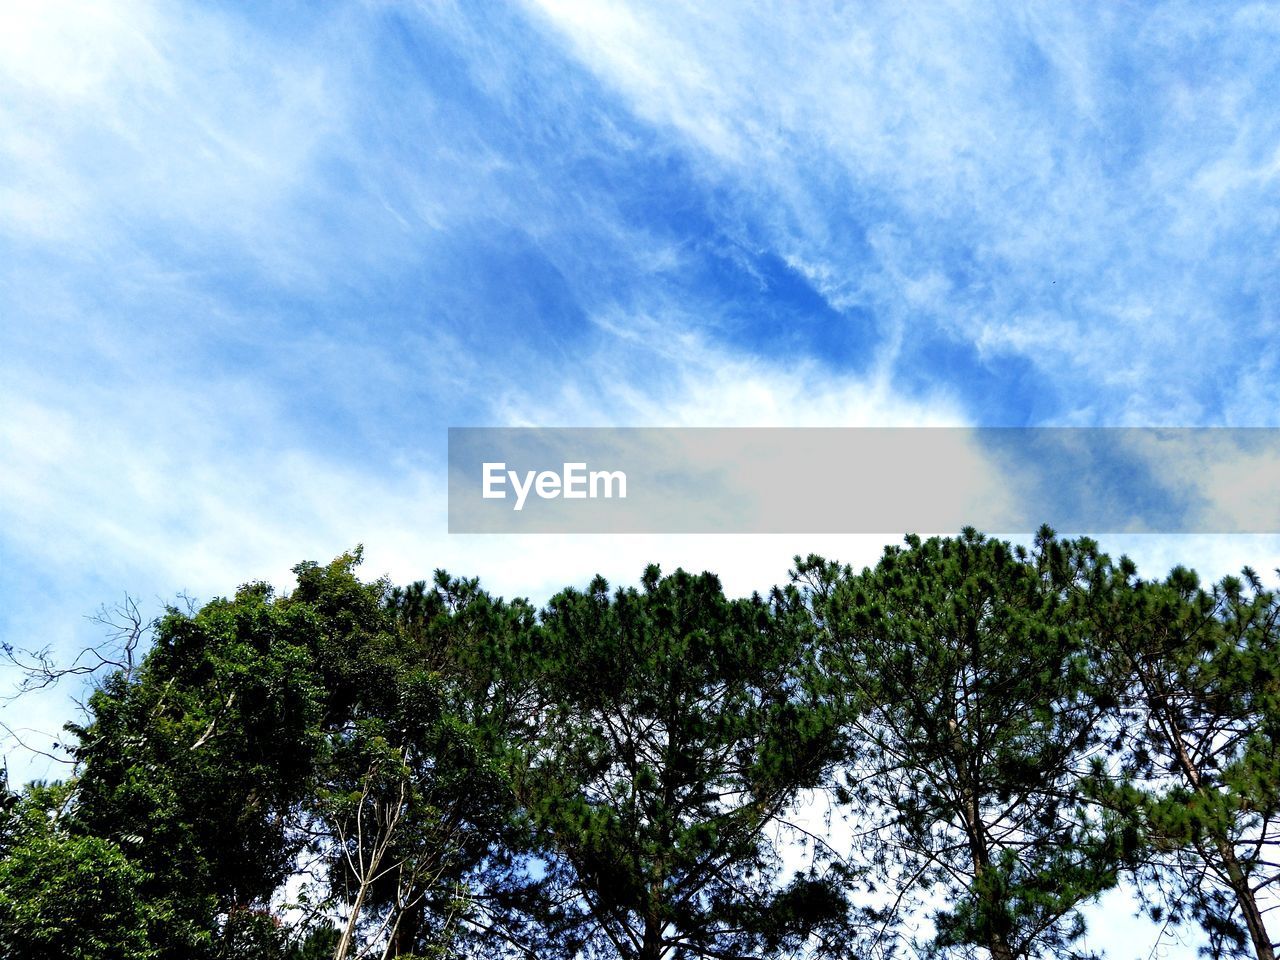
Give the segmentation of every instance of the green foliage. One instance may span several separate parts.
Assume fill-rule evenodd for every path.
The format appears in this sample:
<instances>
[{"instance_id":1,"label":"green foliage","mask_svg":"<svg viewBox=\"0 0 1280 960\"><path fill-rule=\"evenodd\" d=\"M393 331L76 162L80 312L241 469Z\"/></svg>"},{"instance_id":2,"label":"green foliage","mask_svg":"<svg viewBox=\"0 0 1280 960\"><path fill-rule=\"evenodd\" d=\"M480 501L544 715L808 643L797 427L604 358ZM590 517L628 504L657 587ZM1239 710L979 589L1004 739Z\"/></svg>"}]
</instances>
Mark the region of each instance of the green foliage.
<instances>
[{"instance_id":1,"label":"green foliage","mask_svg":"<svg viewBox=\"0 0 1280 960\"><path fill-rule=\"evenodd\" d=\"M329 926L322 926L307 933L300 942L292 947L287 956L287 960L331 960L335 949L340 938L340 933L336 928Z\"/></svg>"},{"instance_id":2,"label":"green foliage","mask_svg":"<svg viewBox=\"0 0 1280 960\"><path fill-rule=\"evenodd\" d=\"M767 597L726 598L717 577L646 569L638 588L563 590L541 612L445 574L402 588L357 577L360 552L296 567L297 588L281 597L261 583L157 621L154 646L139 665L99 680L84 724L71 727L77 768L67 783L0 792L0 960L53 957L170 960L344 960L362 953L404 958L615 957L642 960L800 956L991 956L996 960L1079 955L1079 907L1131 871L1154 918L1199 921L1215 956L1274 958L1257 900L1280 881L1269 841L1280 825L1280 602L1248 571L1207 590L1182 568L1161 582L1141 582L1127 559L1113 566L1089 540L1060 541L1044 529L1029 551L976 534L908 541L859 574L812 556ZM794 818L798 804L826 795L852 820L852 850L833 849L840 830ZM932 908L931 936L914 943L903 931Z\"/></svg>"},{"instance_id":3,"label":"green foliage","mask_svg":"<svg viewBox=\"0 0 1280 960\"><path fill-rule=\"evenodd\" d=\"M435 589L394 590L382 580L363 584L355 574L359 550L327 565L300 564L297 589L283 598L257 583L190 613L172 610L157 624L155 645L132 676L110 675L90 699L90 722L74 728L79 767L65 813L68 828L119 848L135 874L138 902L166 905L151 934L160 958L283 958L292 935L269 906L302 860L328 864L327 882L306 892L311 914L347 914L350 936L383 938L396 955L466 949L460 928L490 888L504 887L517 870L518 831L511 827L511 795L491 754L508 706L495 698L491 664L471 648L499 649L502 636L533 624L528 607L491 600L472 583L439 577Z\"/></svg>"},{"instance_id":4,"label":"green foliage","mask_svg":"<svg viewBox=\"0 0 1280 960\"><path fill-rule=\"evenodd\" d=\"M381 644L373 655L382 667L378 685L363 685L345 724L334 730L313 810L328 830L331 886L349 902L364 889L362 931L381 930L394 955L469 956L492 946L498 920L510 927L509 910L496 916L494 903L526 893L529 883L523 869L524 835L515 817L514 798L495 756L513 708L497 666L510 644L525 644L535 616L526 603L494 600L472 581L456 580L439 571L431 588L424 583L388 590L384 608L393 645Z\"/></svg>"},{"instance_id":5,"label":"green foliage","mask_svg":"<svg viewBox=\"0 0 1280 960\"><path fill-rule=\"evenodd\" d=\"M216 940L235 931L217 920L264 903L292 872L299 843L289 832L290 813L307 791L323 744L318 724L326 709L324 683L311 655L320 625L315 611L306 605L277 601L264 585L248 585L231 600L215 600L193 615L171 611L159 624L155 646L132 681L116 673L90 699L92 723L76 729L80 767L71 816L78 829L119 843L147 875L142 894L149 900L171 899L174 910L172 921L159 936L165 956L201 956L219 949Z\"/></svg>"},{"instance_id":6,"label":"green foliage","mask_svg":"<svg viewBox=\"0 0 1280 960\"><path fill-rule=\"evenodd\" d=\"M65 802L65 790L36 787L29 789L8 815L5 855L0 861L0 957L27 960L153 960L160 955L151 933L164 918L164 904L149 901L143 894L147 876L109 839L71 833L55 820L60 806Z\"/></svg>"},{"instance_id":7,"label":"green foliage","mask_svg":"<svg viewBox=\"0 0 1280 960\"><path fill-rule=\"evenodd\" d=\"M908 539L906 548L888 547L879 565L858 575L811 557L796 572L829 639L825 666L832 679L848 685L853 746L843 794L865 841L861 851L899 904L941 898L952 906L936 913L932 950L947 952L981 946L998 958L1070 955L1083 927L1075 907L1117 882L1113 837L1100 818L1085 806L1082 790L1088 753L1097 746L1101 710L1085 639L1085 625L1072 600L1100 561L1089 541L1059 542L1045 529L1031 552L967 531L959 538ZM887 935L897 909L885 915Z\"/></svg>"},{"instance_id":8,"label":"green foliage","mask_svg":"<svg viewBox=\"0 0 1280 960\"><path fill-rule=\"evenodd\" d=\"M1261 891L1280 882L1280 872L1265 840L1280 828L1280 601L1246 568L1243 579L1228 578L1206 591L1191 572L1177 567L1164 582L1137 581L1130 565L1116 573L1094 599L1100 622L1099 645L1124 721L1114 748L1123 752L1134 787L1120 797L1145 841L1136 865L1151 914L1176 920L1195 919L1209 935L1212 956L1273 958L1275 953L1258 900Z\"/></svg>"},{"instance_id":9,"label":"green foliage","mask_svg":"<svg viewBox=\"0 0 1280 960\"><path fill-rule=\"evenodd\" d=\"M598 577L586 591L566 590L545 609L538 646L519 667L535 680L536 709L528 714L510 758L515 789L551 858L550 877L577 893L560 924L581 929L583 942L624 958L741 956L797 944L840 923L847 908L842 898L830 896L819 876L802 877L780 894L781 862L770 835L800 791L819 784L834 755L834 716L804 683L811 631L795 596L726 600L717 577L677 572L667 578L650 566L640 588L614 592Z\"/></svg>"}]
</instances>

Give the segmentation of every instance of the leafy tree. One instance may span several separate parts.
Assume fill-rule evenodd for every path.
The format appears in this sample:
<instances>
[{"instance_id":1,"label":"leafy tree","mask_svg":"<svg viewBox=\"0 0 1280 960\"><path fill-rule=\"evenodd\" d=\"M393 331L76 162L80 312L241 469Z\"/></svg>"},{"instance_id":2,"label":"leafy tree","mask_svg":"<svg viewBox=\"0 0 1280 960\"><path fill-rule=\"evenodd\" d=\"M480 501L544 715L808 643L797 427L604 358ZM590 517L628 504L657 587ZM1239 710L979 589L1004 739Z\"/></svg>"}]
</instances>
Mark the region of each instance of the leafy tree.
<instances>
[{"instance_id":1,"label":"leafy tree","mask_svg":"<svg viewBox=\"0 0 1280 960\"><path fill-rule=\"evenodd\" d=\"M288 955L288 960L331 960L341 937L340 931L333 927L322 925L306 933L299 942L292 947Z\"/></svg>"},{"instance_id":2,"label":"leafy tree","mask_svg":"<svg viewBox=\"0 0 1280 960\"><path fill-rule=\"evenodd\" d=\"M314 609L276 600L268 587L256 584L242 588L232 600L215 600L193 615L172 611L158 625L155 644L132 680L117 672L90 699L91 723L71 728L79 740L71 819L78 831L118 843L145 874L142 897L174 904L170 923L160 936L164 956L199 956L219 952L221 936L245 942L249 910L262 907L293 870L300 843L290 832L291 813L307 790L322 743L319 724L325 710L325 692L311 652L318 623Z\"/></svg>"},{"instance_id":3,"label":"leafy tree","mask_svg":"<svg viewBox=\"0 0 1280 960\"><path fill-rule=\"evenodd\" d=\"M848 720L854 743L842 798L851 803L858 830L855 841L890 893L883 914L887 937L902 913L940 900L950 905L934 914L936 936L928 950L947 953L983 948L995 959L1071 955L1084 927L1076 907L1116 882L1112 834L1081 800L1088 755L1098 746L1102 708L1091 690L1091 667L1082 619L1074 613L1073 595L1087 583L1099 558L1090 542L1059 542L1046 527L1030 552L967 530L959 538L907 539L905 547L888 547L879 565L858 575L811 556L795 572L828 639L826 668L835 681L845 683L856 708Z\"/></svg>"},{"instance_id":4,"label":"leafy tree","mask_svg":"<svg viewBox=\"0 0 1280 960\"><path fill-rule=\"evenodd\" d=\"M330 885L349 906L347 921L333 955L338 960L350 955L359 941L385 944L384 956L396 956L430 950L441 957L453 955L462 938L460 925L471 920L470 885L482 883L492 856L488 844L496 841L507 811L506 792L474 748L474 736L457 719L440 713L439 699L430 678L421 677L422 690L405 698L408 714L400 724L379 719L361 719L336 742L313 803L325 830L321 851L330 863Z\"/></svg>"},{"instance_id":5,"label":"leafy tree","mask_svg":"<svg viewBox=\"0 0 1280 960\"><path fill-rule=\"evenodd\" d=\"M512 755L514 788L548 853L547 884L565 887L558 929L577 931L583 948L631 959L761 956L806 943L817 950L841 951L847 907L840 889L813 871L786 879L775 837L785 814L801 790L818 786L835 753L834 715L807 683L811 634L808 616L795 591L737 601L726 599L715 575L678 572L666 578L649 566L640 587L610 592L600 577L585 591L565 590L546 607L536 645L521 665L537 692Z\"/></svg>"},{"instance_id":6,"label":"leafy tree","mask_svg":"<svg viewBox=\"0 0 1280 960\"><path fill-rule=\"evenodd\" d=\"M0 957L10 960L152 960L160 955L151 934L163 918L165 904L152 901L142 895L148 878L112 840L70 832L57 816L66 803L66 787L49 788L36 784L10 806L6 815L4 856L0 860Z\"/></svg>"},{"instance_id":7,"label":"leafy tree","mask_svg":"<svg viewBox=\"0 0 1280 960\"><path fill-rule=\"evenodd\" d=\"M402 589L356 576L360 553L296 567L297 589L280 597L262 583L156 622L152 650L140 657L145 628L135 606L114 620L125 653L83 655L71 673L117 667L90 697L88 721L72 728L76 769L66 784L0 792L0 956L222 960L603 956L643 960L894 953L901 918L942 903L925 954L991 954L995 960L1079 955L1079 905L1114 883L1122 864L1136 869L1152 913L1201 921L1216 956L1274 957L1261 905L1278 881L1274 841L1280 804L1280 601L1249 572L1206 591L1183 569L1161 583L1138 581L1128 560L1112 567L1089 540L1060 541L1045 529L1029 551L967 531L960 538L910 539L861 575L811 556L785 590L731 601L714 576L646 570L639 588L611 591L603 580L558 594L539 615L526 601L506 602L447 574ZM798 800L829 788L857 822L851 858L834 856L834 837L793 818ZM48 653L20 654L37 687L60 676ZM850 891L874 897L874 909L849 906ZM810 860L800 863L792 839L810 842Z\"/></svg>"},{"instance_id":8,"label":"leafy tree","mask_svg":"<svg viewBox=\"0 0 1280 960\"><path fill-rule=\"evenodd\" d=\"M321 881L307 885L297 930L303 933L327 916L342 915L343 929L331 953L344 957L356 942L390 956L463 952L462 921L488 930L501 912L483 904L512 894L505 881L519 875L517 833L508 829L513 802L491 753L507 709L483 650L501 650L504 635L533 625L532 609L491 600L472 582L439 579L434 590L419 583L405 591L357 578L358 550L324 566L308 562L297 566L298 588L283 598L259 583L191 612L172 610L156 624L154 645L141 662L107 676L89 700L89 722L72 728L77 771L68 783L63 822L69 838L119 852L128 864L139 903L157 905L151 936L160 957L283 958L294 935L272 908L288 880L321 865ZM37 659L44 675L55 675L47 658Z\"/></svg>"},{"instance_id":9,"label":"leafy tree","mask_svg":"<svg viewBox=\"0 0 1280 960\"><path fill-rule=\"evenodd\" d=\"M325 830L322 849L330 864L331 889L350 905L346 943L339 944L336 956L344 954L358 929L366 942L382 942L385 955L468 956L517 941L514 928L530 921L513 906L532 888L524 866L525 835L516 821L514 797L495 758L514 707L509 701L511 684L499 683L498 663L511 643L519 644L534 624L534 611L525 602L494 600L472 580L457 580L440 571L431 587L421 582L388 591L385 606L395 644L379 648L373 658L381 665L376 683L362 678L344 724L333 729L313 808Z\"/></svg>"},{"instance_id":10,"label":"leafy tree","mask_svg":"<svg viewBox=\"0 0 1280 960\"><path fill-rule=\"evenodd\" d=\"M1209 936L1212 955L1274 959L1276 946L1267 930L1263 898L1280 880L1274 842L1280 825L1280 601L1247 567L1243 579L1229 578L1205 591L1193 572L1177 567L1164 582L1137 581L1132 563L1121 563L1098 604L1102 650L1124 719L1116 746L1122 749L1140 789L1112 792L1111 801L1127 806L1141 826L1146 844L1138 872L1154 918L1197 919Z\"/></svg>"}]
</instances>

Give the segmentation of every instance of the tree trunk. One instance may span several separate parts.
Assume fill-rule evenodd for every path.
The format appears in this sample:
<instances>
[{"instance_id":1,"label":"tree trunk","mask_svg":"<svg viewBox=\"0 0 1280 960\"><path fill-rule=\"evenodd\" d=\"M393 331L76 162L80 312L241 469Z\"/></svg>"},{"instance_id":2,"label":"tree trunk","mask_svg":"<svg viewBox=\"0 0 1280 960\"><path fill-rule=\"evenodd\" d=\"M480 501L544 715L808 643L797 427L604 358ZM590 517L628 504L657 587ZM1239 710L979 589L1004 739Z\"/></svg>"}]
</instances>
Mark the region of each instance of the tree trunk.
<instances>
[{"instance_id":1,"label":"tree trunk","mask_svg":"<svg viewBox=\"0 0 1280 960\"><path fill-rule=\"evenodd\" d=\"M991 919L1004 913L1004 904L997 901L988 890L983 889L983 880L990 868L990 862L985 833L977 808L976 800L971 792L964 800L964 817L974 868L975 886L979 888L983 909L988 918L987 947L993 960L1014 960L1014 953L1005 933L991 925Z\"/></svg>"},{"instance_id":2,"label":"tree trunk","mask_svg":"<svg viewBox=\"0 0 1280 960\"><path fill-rule=\"evenodd\" d=\"M656 900L657 895L656 891L651 891L651 903L646 919L642 945L638 960L661 960L663 953L663 923L661 919Z\"/></svg>"},{"instance_id":3,"label":"tree trunk","mask_svg":"<svg viewBox=\"0 0 1280 960\"><path fill-rule=\"evenodd\" d=\"M334 960L345 960L350 951L355 930L368 887L368 882L362 879L358 892L346 925L335 949Z\"/></svg>"},{"instance_id":4,"label":"tree trunk","mask_svg":"<svg viewBox=\"0 0 1280 960\"><path fill-rule=\"evenodd\" d=\"M1254 894L1233 847L1228 838L1214 832L1211 838L1238 904L1242 912L1257 960L1275 960L1275 953ZM1140 675L1152 707L1161 708L1160 718L1166 734L1175 750L1177 760L1188 783L1199 793L1207 795L1208 791L1203 782L1200 771L1187 750L1177 718L1164 697L1156 701L1157 691L1153 691L1145 675Z\"/></svg>"},{"instance_id":5,"label":"tree trunk","mask_svg":"<svg viewBox=\"0 0 1280 960\"><path fill-rule=\"evenodd\" d=\"M992 960L1014 960L1014 955L1012 949L1007 940L1002 934L994 932L990 936L988 948L992 956Z\"/></svg>"},{"instance_id":6,"label":"tree trunk","mask_svg":"<svg viewBox=\"0 0 1280 960\"><path fill-rule=\"evenodd\" d=\"M416 939L423 920L424 904L420 898L410 906L399 912L389 942L386 956L393 958L413 953Z\"/></svg>"},{"instance_id":7,"label":"tree trunk","mask_svg":"<svg viewBox=\"0 0 1280 960\"><path fill-rule=\"evenodd\" d=\"M1253 891L1230 843L1224 839L1215 837L1215 844L1228 876L1228 881L1236 897L1244 917L1257 960L1275 960L1275 953Z\"/></svg>"}]
</instances>

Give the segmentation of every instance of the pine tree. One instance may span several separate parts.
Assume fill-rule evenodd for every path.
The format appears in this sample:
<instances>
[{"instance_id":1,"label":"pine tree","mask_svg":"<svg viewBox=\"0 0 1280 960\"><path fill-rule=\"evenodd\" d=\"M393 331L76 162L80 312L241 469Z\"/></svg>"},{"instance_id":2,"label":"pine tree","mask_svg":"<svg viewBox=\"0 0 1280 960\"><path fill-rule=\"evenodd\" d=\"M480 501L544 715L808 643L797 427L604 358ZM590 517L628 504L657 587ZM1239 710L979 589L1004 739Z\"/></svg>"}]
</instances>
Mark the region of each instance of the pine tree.
<instances>
[{"instance_id":1,"label":"pine tree","mask_svg":"<svg viewBox=\"0 0 1280 960\"><path fill-rule=\"evenodd\" d=\"M1086 637L1072 599L1099 560L1090 542L1060 542L1045 528L1030 552L967 530L959 538L908 539L905 547L889 547L878 565L857 575L812 556L795 571L827 636L826 670L848 689L854 743L842 791L853 817L859 852L877 868L880 888L891 890L882 915L888 937L895 921L940 899L948 905L932 915L936 934L927 949L949 955L983 947L995 960L1072 955L1084 927L1076 907L1117 882L1106 819L1084 803L1081 787L1098 743L1102 708L1093 693Z\"/></svg>"},{"instance_id":2,"label":"pine tree","mask_svg":"<svg viewBox=\"0 0 1280 960\"><path fill-rule=\"evenodd\" d=\"M1192 571L1176 567L1163 583L1137 580L1131 562L1118 568L1098 609L1102 656L1125 718L1116 747L1124 750L1136 788L1113 794L1113 802L1127 805L1142 830L1146 846L1137 871L1153 917L1195 920L1205 929L1214 955L1274 960L1276 947L1265 922L1264 897L1280 883L1280 867L1273 843L1280 825L1280 600L1246 567L1243 579L1229 578L1205 591Z\"/></svg>"},{"instance_id":3,"label":"pine tree","mask_svg":"<svg viewBox=\"0 0 1280 960\"><path fill-rule=\"evenodd\" d=\"M631 960L772 955L788 944L840 952L846 906L842 893L816 874L785 875L773 834L799 791L819 784L837 738L831 715L805 684L804 668L809 662L807 615L794 596L726 600L717 577L679 572L666 577L650 566L639 589L610 591L598 577L586 591L566 590L545 609L537 651L525 666L539 693L539 708L530 716L513 760L515 788L548 852L548 879L562 885L570 900L560 923L579 928L581 946Z\"/></svg>"}]
</instances>

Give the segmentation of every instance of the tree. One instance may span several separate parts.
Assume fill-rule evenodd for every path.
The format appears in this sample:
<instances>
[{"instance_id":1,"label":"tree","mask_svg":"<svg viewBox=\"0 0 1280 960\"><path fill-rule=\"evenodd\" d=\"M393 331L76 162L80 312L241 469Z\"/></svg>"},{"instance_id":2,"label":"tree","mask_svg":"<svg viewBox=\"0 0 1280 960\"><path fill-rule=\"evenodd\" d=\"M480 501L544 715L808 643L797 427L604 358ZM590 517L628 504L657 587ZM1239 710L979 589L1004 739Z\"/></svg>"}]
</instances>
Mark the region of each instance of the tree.
<instances>
[{"instance_id":1,"label":"tree","mask_svg":"<svg viewBox=\"0 0 1280 960\"><path fill-rule=\"evenodd\" d=\"M160 954L152 938L153 929L163 920L164 905L141 895L148 879L115 842L99 837L79 835L68 830L57 814L66 805L66 786L47 787L37 784L28 788L21 797L12 797L5 814L3 856L0 860L0 958L31 960L154 960Z\"/></svg>"},{"instance_id":2,"label":"tree","mask_svg":"<svg viewBox=\"0 0 1280 960\"><path fill-rule=\"evenodd\" d=\"M826 668L835 682L846 684L854 708L848 720L853 743L843 797L853 808L861 850L891 893L883 917L887 930L903 912L940 898L951 906L935 912L932 951L967 953L981 946L996 960L1070 954L1083 929L1076 907L1116 882L1110 831L1084 804L1081 788L1090 752L1098 747L1101 708L1091 689L1089 656L1082 621L1073 612L1072 594L1086 583L1099 558L1089 541L1059 542L1044 528L1030 552L967 530L959 538L907 539L906 547L889 547L877 567L857 575L813 556L795 572L827 637Z\"/></svg>"},{"instance_id":3,"label":"tree","mask_svg":"<svg viewBox=\"0 0 1280 960\"><path fill-rule=\"evenodd\" d=\"M838 887L816 873L798 873L786 884L775 834L799 791L817 786L835 753L834 715L811 689L808 616L795 592L737 601L726 599L716 577L678 572L666 578L649 566L638 589L619 590L612 595L601 577L585 591L565 590L544 609L537 645L520 665L538 694L511 755L513 787L547 850L547 882L567 888L560 924L579 930L584 946L635 959L760 956L803 944L841 950L847 906Z\"/></svg>"},{"instance_id":4,"label":"tree","mask_svg":"<svg viewBox=\"0 0 1280 960\"><path fill-rule=\"evenodd\" d=\"M91 722L70 728L78 740L74 754L79 764L67 817L77 832L118 842L147 877L140 894L152 902L170 901L174 910L159 938L163 956L198 957L218 953L223 933L244 940L250 911L261 908L292 871L301 843L290 831L293 811L308 789L322 744L320 722L326 710L324 687L312 653L318 625L315 612L306 605L278 601L264 584L243 587L232 600L215 600L193 615L172 610L157 626L156 643L132 678L114 673L90 699Z\"/></svg>"},{"instance_id":5,"label":"tree","mask_svg":"<svg viewBox=\"0 0 1280 960\"><path fill-rule=\"evenodd\" d=\"M366 945L388 957L413 954L440 958L498 951L519 941L517 928L530 921L518 908L533 886L525 868L527 838L517 818L514 797L496 759L511 717L516 715L517 682L500 682L510 646L525 646L536 615L527 602L493 599L472 580L458 580L439 570L432 585L421 582L387 591L385 606L394 642L370 651L355 683L344 722L330 731L329 749L311 809L321 833L316 848L330 863L330 895L350 906L347 942L337 946L341 955L360 929Z\"/></svg>"},{"instance_id":6,"label":"tree","mask_svg":"<svg viewBox=\"0 0 1280 960\"><path fill-rule=\"evenodd\" d=\"M155 624L155 643L142 659L103 678L89 701L87 723L70 726L76 769L66 785L61 821L67 837L124 856L138 901L158 908L149 935L160 957L271 959L284 956L291 940L308 936L306 950L321 949L328 917L342 913L342 928L330 954L348 955L359 933L361 953L375 948L387 957L426 952L442 957L464 950L461 926L493 928L501 898L519 894L518 831L509 830L513 803L492 753L509 706L489 675L489 653L534 622L531 607L492 600L473 582L438 578L435 590L420 583L401 591L380 580L365 584L355 575L359 549L326 565L302 563L295 591L282 597L263 584L246 584L234 596L185 611L172 609ZM276 909L287 881L309 877L301 889L309 911L289 930ZM46 656L34 659L39 679L59 674Z\"/></svg>"},{"instance_id":7,"label":"tree","mask_svg":"<svg viewBox=\"0 0 1280 960\"><path fill-rule=\"evenodd\" d=\"M1264 897L1280 883L1280 863L1275 851L1280 812L1280 600L1246 567L1243 580L1230 577L1206 591L1193 572L1176 567L1164 582L1137 581L1132 563L1122 563L1097 604L1102 652L1123 716L1121 746L1139 789L1112 792L1111 801L1126 805L1139 822L1146 844L1137 871L1154 917L1195 918L1209 935L1212 954L1274 960L1276 946L1266 927Z\"/></svg>"},{"instance_id":8,"label":"tree","mask_svg":"<svg viewBox=\"0 0 1280 960\"><path fill-rule=\"evenodd\" d=\"M336 960L371 950L375 956L391 957L429 951L438 958L464 953L465 925L474 924L478 910L471 893L494 874L492 845L499 843L509 810L508 792L475 745L475 734L456 718L443 712L439 684L430 674L401 677L403 709L398 716L361 718L335 737L312 804L320 834L316 849L329 863L330 898L348 905L346 922L333 955Z\"/></svg>"}]
</instances>

